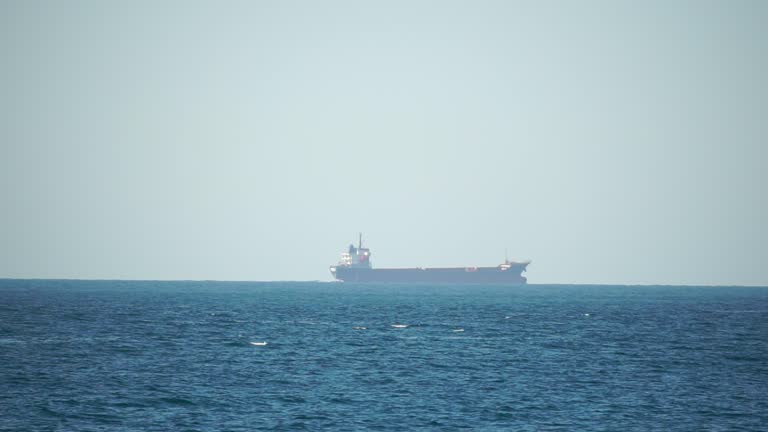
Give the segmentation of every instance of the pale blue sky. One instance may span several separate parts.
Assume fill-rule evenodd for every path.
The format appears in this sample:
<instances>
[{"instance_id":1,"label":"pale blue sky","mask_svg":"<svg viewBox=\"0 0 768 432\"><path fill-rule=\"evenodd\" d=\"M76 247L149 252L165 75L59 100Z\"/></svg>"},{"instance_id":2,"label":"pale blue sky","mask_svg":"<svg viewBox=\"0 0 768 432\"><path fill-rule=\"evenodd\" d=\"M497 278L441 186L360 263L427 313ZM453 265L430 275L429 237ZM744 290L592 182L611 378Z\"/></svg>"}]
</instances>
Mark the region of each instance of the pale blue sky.
<instances>
[{"instance_id":1,"label":"pale blue sky","mask_svg":"<svg viewBox=\"0 0 768 432\"><path fill-rule=\"evenodd\" d=\"M527 275L531 283L722 284L768 285L768 211L766 162L768 137L768 2L760 1L394 1L3 1L0 9L0 277L162 279L329 280L328 267L362 230L376 266L496 265L508 249L510 258L534 260Z\"/></svg>"}]
</instances>

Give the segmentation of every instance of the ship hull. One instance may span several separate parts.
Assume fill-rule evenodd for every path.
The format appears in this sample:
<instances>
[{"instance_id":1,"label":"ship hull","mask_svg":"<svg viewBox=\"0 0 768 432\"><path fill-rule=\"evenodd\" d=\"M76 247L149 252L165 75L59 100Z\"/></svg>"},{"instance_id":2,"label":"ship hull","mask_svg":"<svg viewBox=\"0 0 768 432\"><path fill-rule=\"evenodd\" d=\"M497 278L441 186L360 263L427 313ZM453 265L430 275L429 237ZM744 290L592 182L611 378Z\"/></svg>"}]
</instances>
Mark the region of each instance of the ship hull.
<instances>
[{"instance_id":1,"label":"ship hull","mask_svg":"<svg viewBox=\"0 0 768 432\"><path fill-rule=\"evenodd\" d=\"M472 284L495 284L522 285L526 283L526 278L521 275L525 268L524 264L503 270L499 267L441 268L418 268L384 269L357 268L340 266L331 268L332 275L338 280L346 282L363 283L449 283Z\"/></svg>"}]
</instances>

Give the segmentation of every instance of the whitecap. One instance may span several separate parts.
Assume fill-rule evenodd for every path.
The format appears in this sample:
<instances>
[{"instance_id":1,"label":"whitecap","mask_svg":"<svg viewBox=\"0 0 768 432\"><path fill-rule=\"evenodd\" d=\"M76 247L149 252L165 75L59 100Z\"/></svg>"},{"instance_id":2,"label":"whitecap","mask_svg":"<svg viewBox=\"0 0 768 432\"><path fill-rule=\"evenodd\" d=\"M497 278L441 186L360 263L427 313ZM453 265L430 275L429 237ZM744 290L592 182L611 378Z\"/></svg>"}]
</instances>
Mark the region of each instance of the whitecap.
<instances>
[{"instance_id":1,"label":"whitecap","mask_svg":"<svg viewBox=\"0 0 768 432\"><path fill-rule=\"evenodd\" d=\"M265 342L255 342L253 341L249 343L254 346L265 346L269 343Z\"/></svg>"},{"instance_id":2,"label":"whitecap","mask_svg":"<svg viewBox=\"0 0 768 432\"><path fill-rule=\"evenodd\" d=\"M367 327L361 326L356 326L352 328L355 330L367 330Z\"/></svg>"},{"instance_id":3,"label":"whitecap","mask_svg":"<svg viewBox=\"0 0 768 432\"><path fill-rule=\"evenodd\" d=\"M466 331L462 328L456 328L458 329L453 329L453 332L462 332Z\"/></svg>"},{"instance_id":4,"label":"whitecap","mask_svg":"<svg viewBox=\"0 0 768 432\"><path fill-rule=\"evenodd\" d=\"M392 324L391 327L396 328L406 328L409 326L405 324Z\"/></svg>"}]
</instances>

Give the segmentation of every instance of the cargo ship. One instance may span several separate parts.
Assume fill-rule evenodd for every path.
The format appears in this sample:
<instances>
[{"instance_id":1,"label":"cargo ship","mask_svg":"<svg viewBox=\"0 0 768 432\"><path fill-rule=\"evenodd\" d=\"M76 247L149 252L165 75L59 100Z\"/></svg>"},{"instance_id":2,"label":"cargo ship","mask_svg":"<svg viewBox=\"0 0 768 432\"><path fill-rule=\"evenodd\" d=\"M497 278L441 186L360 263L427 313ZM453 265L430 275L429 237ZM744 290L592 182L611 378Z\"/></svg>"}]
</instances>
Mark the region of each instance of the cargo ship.
<instances>
[{"instance_id":1,"label":"cargo ship","mask_svg":"<svg viewBox=\"0 0 768 432\"><path fill-rule=\"evenodd\" d=\"M330 267L330 272L337 281L359 283L458 283L524 285L527 280L522 274L531 261L519 262L512 262L505 258L502 264L491 267L458 267L436 268L372 268L370 248L363 248L361 233L357 247L351 244L346 252L342 253L340 261Z\"/></svg>"}]
</instances>

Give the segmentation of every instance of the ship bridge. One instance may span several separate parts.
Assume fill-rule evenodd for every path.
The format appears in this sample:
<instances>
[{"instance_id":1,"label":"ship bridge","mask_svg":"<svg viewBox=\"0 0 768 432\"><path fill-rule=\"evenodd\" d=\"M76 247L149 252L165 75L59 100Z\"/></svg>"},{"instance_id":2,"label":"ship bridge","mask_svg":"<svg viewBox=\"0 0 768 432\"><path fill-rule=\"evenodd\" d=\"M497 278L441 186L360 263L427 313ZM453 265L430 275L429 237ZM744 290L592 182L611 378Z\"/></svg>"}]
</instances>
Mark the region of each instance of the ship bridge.
<instances>
[{"instance_id":1,"label":"ship bridge","mask_svg":"<svg viewBox=\"0 0 768 432\"><path fill-rule=\"evenodd\" d=\"M362 248L362 234L360 234L358 247L356 247L352 244L349 245L348 251L341 254L341 258L338 264L340 266L354 268L371 268L371 263L370 258L371 254L369 248Z\"/></svg>"}]
</instances>

